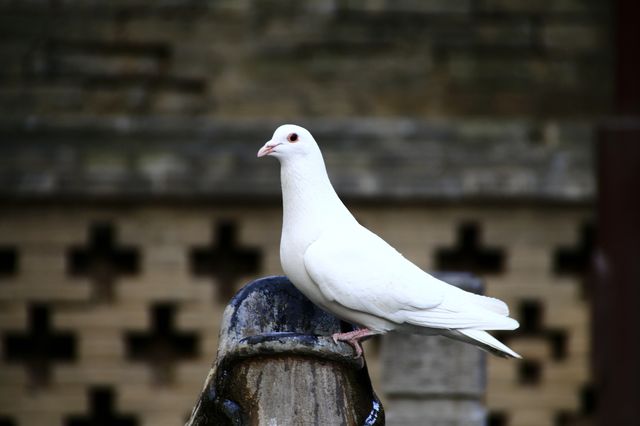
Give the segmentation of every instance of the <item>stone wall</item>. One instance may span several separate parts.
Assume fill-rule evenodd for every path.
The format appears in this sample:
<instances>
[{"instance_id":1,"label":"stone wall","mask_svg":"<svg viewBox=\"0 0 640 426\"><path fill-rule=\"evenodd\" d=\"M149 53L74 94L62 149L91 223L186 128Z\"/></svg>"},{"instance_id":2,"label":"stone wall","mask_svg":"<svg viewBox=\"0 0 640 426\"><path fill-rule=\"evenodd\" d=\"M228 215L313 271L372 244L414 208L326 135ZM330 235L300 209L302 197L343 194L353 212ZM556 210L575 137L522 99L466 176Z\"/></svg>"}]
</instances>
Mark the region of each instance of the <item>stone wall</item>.
<instances>
[{"instance_id":1,"label":"stone wall","mask_svg":"<svg viewBox=\"0 0 640 426\"><path fill-rule=\"evenodd\" d=\"M595 0L526 1L514 0L340 1L336 0L292 1L189 1L185 0L137 1L4 1L0 2L1 57L3 64L0 70L0 112L4 115L144 115L293 118L304 116L484 116L583 117L609 112L612 92L609 3Z\"/></svg>"},{"instance_id":2,"label":"stone wall","mask_svg":"<svg viewBox=\"0 0 640 426\"><path fill-rule=\"evenodd\" d=\"M280 218L277 165L271 160L256 161L254 154L279 123L295 121L309 126L323 147L332 179L359 219L422 267L432 270L469 270L486 279L486 293L506 300L522 325L519 331L498 336L524 356L523 363L489 358L487 401L490 426L569 426L587 424L595 403L588 367L590 341L586 269L593 242L592 208L595 191L592 148L597 117L610 113L612 92L610 3L595 0L253 1L0 0L0 371L0 425L85 425L98 415L120 425L176 425L185 420L214 357L221 309L235 289L252 277L281 273L278 257ZM378 340L371 340L366 349L376 390L383 389Z\"/></svg>"},{"instance_id":3,"label":"stone wall","mask_svg":"<svg viewBox=\"0 0 640 426\"><path fill-rule=\"evenodd\" d=\"M583 203L592 201L595 190L592 149L595 137L595 125L587 120L542 121L518 119L413 120L405 119L307 119L301 122L310 129L322 149L333 184L342 196L353 200L426 201L499 200ZM187 201L232 199L239 200L280 200L280 177L275 161L256 158L256 152L270 136L279 123L273 120L242 120L164 119L155 117L142 119L42 119L0 120L0 132L5 136L0 151L0 195L12 199L85 199L149 201L154 199Z\"/></svg>"}]
</instances>

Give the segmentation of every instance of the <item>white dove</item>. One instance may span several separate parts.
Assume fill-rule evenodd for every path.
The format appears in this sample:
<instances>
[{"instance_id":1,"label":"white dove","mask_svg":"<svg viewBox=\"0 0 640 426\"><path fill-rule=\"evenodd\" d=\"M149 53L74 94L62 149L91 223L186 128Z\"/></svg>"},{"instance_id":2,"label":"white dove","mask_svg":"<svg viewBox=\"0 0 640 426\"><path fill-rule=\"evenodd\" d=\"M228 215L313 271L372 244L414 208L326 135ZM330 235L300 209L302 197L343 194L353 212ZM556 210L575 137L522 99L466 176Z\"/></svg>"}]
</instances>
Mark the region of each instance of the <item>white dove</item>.
<instances>
[{"instance_id":1,"label":"white dove","mask_svg":"<svg viewBox=\"0 0 640 426\"><path fill-rule=\"evenodd\" d=\"M340 318L363 327L351 332L333 334L334 341L345 341L354 347L357 358L362 354L360 339L394 330L413 333L442 335L471 344L503 357L522 358L484 330L512 330L520 326L515 319L509 318L508 306L500 300L467 292L435 278L412 263L382 239L358 223L339 198L330 182L321 152L310 132L299 126L287 124L277 128L272 137L257 153L257 157L272 156L280 160L283 207L283 222L280 249L281 266L291 282L311 301Z\"/></svg>"}]
</instances>

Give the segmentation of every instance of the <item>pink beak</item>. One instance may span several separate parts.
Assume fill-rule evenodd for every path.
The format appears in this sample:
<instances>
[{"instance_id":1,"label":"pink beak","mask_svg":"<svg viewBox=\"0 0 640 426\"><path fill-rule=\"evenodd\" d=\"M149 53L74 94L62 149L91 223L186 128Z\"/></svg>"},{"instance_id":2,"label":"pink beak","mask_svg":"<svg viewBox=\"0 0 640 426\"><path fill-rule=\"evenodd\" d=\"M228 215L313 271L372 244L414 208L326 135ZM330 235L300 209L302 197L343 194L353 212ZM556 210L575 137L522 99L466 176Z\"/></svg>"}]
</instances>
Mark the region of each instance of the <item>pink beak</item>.
<instances>
[{"instance_id":1,"label":"pink beak","mask_svg":"<svg viewBox=\"0 0 640 426\"><path fill-rule=\"evenodd\" d=\"M275 147L279 145L279 143L275 143L271 141L269 141L261 148L260 149L257 154L257 157L262 157L270 154L275 151Z\"/></svg>"}]
</instances>

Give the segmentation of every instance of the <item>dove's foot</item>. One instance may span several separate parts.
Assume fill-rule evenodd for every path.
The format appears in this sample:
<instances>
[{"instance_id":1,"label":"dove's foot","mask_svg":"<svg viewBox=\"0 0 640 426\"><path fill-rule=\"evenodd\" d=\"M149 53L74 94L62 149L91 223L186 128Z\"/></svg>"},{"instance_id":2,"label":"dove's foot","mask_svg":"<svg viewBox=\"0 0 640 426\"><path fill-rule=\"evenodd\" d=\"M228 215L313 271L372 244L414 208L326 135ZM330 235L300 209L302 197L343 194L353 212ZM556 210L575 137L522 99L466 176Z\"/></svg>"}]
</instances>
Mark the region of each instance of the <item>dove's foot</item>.
<instances>
[{"instance_id":1,"label":"dove's foot","mask_svg":"<svg viewBox=\"0 0 640 426\"><path fill-rule=\"evenodd\" d=\"M361 345L359 341L365 338L379 333L375 332L366 328L362 328L357 330L345 333L336 333L332 335L332 337L335 343L342 341L347 343L353 347L356 353L355 358L359 358L362 356L363 350Z\"/></svg>"}]
</instances>

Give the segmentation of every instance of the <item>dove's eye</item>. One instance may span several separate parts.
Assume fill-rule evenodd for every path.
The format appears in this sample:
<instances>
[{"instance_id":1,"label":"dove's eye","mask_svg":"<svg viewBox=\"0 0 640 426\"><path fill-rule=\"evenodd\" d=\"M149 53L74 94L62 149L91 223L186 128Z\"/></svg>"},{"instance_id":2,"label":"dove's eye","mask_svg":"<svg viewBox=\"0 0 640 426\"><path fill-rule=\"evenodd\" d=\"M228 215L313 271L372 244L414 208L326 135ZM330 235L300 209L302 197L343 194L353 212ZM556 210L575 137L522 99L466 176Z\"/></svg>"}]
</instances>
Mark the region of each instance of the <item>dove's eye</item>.
<instances>
[{"instance_id":1,"label":"dove's eye","mask_svg":"<svg viewBox=\"0 0 640 426\"><path fill-rule=\"evenodd\" d=\"M298 141L299 139L297 133L291 133L287 136L287 140L290 142L294 143Z\"/></svg>"}]
</instances>

